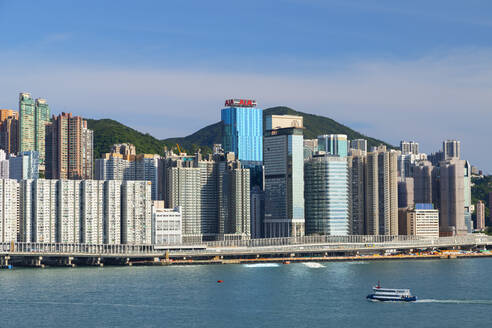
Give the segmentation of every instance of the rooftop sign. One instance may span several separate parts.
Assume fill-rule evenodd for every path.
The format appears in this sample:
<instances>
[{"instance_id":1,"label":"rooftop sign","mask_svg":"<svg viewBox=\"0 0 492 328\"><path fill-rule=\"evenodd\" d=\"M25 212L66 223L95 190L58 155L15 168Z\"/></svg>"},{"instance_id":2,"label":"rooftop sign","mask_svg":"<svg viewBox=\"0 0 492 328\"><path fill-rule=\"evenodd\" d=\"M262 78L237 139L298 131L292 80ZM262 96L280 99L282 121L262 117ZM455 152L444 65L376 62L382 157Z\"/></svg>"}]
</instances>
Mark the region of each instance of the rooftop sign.
<instances>
[{"instance_id":1,"label":"rooftop sign","mask_svg":"<svg viewBox=\"0 0 492 328\"><path fill-rule=\"evenodd\" d=\"M229 99L225 101L225 106L230 107L256 107L256 102L255 100L245 99Z\"/></svg>"}]
</instances>

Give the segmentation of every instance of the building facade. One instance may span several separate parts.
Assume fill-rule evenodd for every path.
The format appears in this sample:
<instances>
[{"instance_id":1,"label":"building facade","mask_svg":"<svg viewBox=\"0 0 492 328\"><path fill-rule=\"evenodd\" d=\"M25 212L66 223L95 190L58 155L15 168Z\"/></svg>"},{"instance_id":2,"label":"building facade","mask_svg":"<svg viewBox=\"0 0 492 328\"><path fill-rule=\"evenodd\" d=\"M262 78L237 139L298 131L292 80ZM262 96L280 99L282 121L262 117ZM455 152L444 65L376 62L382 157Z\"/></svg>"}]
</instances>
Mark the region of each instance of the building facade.
<instances>
[{"instance_id":1,"label":"building facade","mask_svg":"<svg viewBox=\"0 0 492 328\"><path fill-rule=\"evenodd\" d=\"M305 216L304 209L304 171L303 132L302 128L291 127L282 129L266 131L264 139L264 155L265 207L265 227L264 229L266 237L295 237L304 235Z\"/></svg>"},{"instance_id":2,"label":"building facade","mask_svg":"<svg viewBox=\"0 0 492 328\"><path fill-rule=\"evenodd\" d=\"M46 177L53 179L92 179L93 175L93 131L87 128L87 122L78 116L74 116L70 113L63 113L56 117L53 116L52 123L47 125L46 132Z\"/></svg>"},{"instance_id":3,"label":"building facade","mask_svg":"<svg viewBox=\"0 0 492 328\"><path fill-rule=\"evenodd\" d=\"M422 236L432 238L439 238L439 211L433 207L433 204L421 204L417 203L413 209L409 209L407 213L407 234L410 235Z\"/></svg>"},{"instance_id":4,"label":"building facade","mask_svg":"<svg viewBox=\"0 0 492 328\"><path fill-rule=\"evenodd\" d=\"M152 208L152 219L153 229L152 244L159 245L182 244L182 217L181 213L182 209L180 206L173 209L164 208L164 205L162 201L154 201Z\"/></svg>"},{"instance_id":5,"label":"building facade","mask_svg":"<svg viewBox=\"0 0 492 328\"><path fill-rule=\"evenodd\" d=\"M347 135L341 134L331 134L325 135L318 136L318 150L325 152L325 153L342 157L346 157L348 154L348 142Z\"/></svg>"},{"instance_id":6,"label":"building facade","mask_svg":"<svg viewBox=\"0 0 492 328\"><path fill-rule=\"evenodd\" d=\"M465 160L453 159L451 160L440 162L440 216L440 231L443 236L456 235L462 235L467 233L468 229L465 223L465 184L464 180L465 164Z\"/></svg>"},{"instance_id":7,"label":"building facade","mask_svg":"<svg viewBox=\"0 0 492 328\"><path fill-rule=\"evenodd\" d=\"M314 155L312 159L306 162L305 167L305 197L306 231L306 235L346 235L351 234L349 220L349 194L348 167L346 158L325 154Z\"/></svg>"},{"instance_id":8,"label":"building facade","mask_svg":"<svg viewBox=\"0 0 492 328\"><path fill-rule=\"evenodd\" d=\"M152 214L151 183L148 181L123 181L121 195L121 205L122 209L121 214L121 242L124 244L135 244L137 245L152 244Z\"/></svg>"},{"instance_id":9,"label":"building facade","mask_svg":"<svg viewBox=\"0 0 492 328\"><path fill-rule=\"evenodd\" d=\"M485 229L486 224L485 215L485 204L483 201L479 200L476 205L476 230L477 230L481 231Z\"/></svg>"},{"instance_id":10,"label":"building facade","mask_svg":"<svg viewBox=\"0 0 492 328\"><path fill-rule=\"evenodd\" d=\"M18 152L18 133L19 121L18 119L19 115L18 111L7 109L0 109L0 149L4 149L7 154L14 154Z\"/></svg>"}]
</instances>

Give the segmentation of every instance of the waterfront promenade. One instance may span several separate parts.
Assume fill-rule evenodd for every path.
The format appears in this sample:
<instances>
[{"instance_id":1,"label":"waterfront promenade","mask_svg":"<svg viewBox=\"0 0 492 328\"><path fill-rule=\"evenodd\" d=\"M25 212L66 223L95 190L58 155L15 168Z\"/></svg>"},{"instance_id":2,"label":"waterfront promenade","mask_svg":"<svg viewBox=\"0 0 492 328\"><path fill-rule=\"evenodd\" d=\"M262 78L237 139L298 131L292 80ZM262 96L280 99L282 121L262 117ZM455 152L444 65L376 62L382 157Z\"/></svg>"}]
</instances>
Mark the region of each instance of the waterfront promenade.
<instances>
[{"instance_id":1,"label":"waterfront promenade","mask_svg":"<svg viewBox=\"0 0 492 328\"><path fill-rule=\"evenodd\" d=\"M286 238L231 240L187 244L165 245L101 245L46 243L0 243L0 265L4 267L8 265L42 267L47 266L106 265L165 264L213 263L225 263L283 261L335 260L372 259L386 258L388 254L415 258L415 253L426 252L424 257L442 257L440 251L447 250L483 251L492 248L492 237L480 234L438 238L431 239L412 236L311 236L296 238ZM489 254L482 252L482 257ZM431 250L438 253L430 254ZM457 254L462 257L467 254Z\"/></svg>"}]
</instances>

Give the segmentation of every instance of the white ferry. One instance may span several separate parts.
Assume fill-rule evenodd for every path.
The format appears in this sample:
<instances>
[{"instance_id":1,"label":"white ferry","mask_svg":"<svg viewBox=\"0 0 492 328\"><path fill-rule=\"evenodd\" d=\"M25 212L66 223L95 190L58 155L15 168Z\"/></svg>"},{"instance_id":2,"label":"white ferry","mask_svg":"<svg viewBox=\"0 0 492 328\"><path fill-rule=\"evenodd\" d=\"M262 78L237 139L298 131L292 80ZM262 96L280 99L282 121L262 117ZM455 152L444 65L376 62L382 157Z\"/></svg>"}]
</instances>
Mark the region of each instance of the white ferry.
<instances>
[{"instance_id":1,"label":"white ferry","mask_svg":"<svg viewBox=\"0 0 492 328\"><path fill-rule=\"evenodd\" d=\"M412 302L417 300L417 296L412 296L409 289L396 289L382 288L378 281L378 285L373 287L373 294L369 294L366 298L370 300L385 301L397 301Z\"/></svg>"}]
</instances>

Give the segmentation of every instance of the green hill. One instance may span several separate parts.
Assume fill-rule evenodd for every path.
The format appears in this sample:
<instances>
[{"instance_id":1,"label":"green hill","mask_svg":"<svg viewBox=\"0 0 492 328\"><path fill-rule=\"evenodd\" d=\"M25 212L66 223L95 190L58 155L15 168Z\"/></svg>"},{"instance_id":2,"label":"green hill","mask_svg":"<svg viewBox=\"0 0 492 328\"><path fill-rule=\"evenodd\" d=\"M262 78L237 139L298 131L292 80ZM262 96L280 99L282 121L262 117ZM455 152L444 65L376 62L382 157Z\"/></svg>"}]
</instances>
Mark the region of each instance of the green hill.
<instances>
[{"instance_id":1,"label":"green hill","mask_svg":"<svg viewBox=\"0 0 492 328\"><path fill-rule=\"evenodd\" d=\"M88 127L94 131L94 158L99 158L102 153L109 152L111 146L116 143L122 143L127 142L135 145L138 153L150 153L163 154L165 147L175 149L178 143L183 150L193 154L200 147L204 153L210 152L213 144L222 142L222 122L209 125L186 137L169 138L164 140L159 140L147 133L145 134L124 125L116 121L109 119L102 119L98 120L88 119ZM304 132L305 138L311 139L323 134L346 134L349 139L354 139L363 138L368 140L368 147L384 144L390 147L392 146L380 140L366 136L345 126L329 118L321 116L296 111L287 107L280 106L266 109L264 111L264 118L269 115L296 115L303 116L305 129Z\"/></svg>"},{"instance_id":2,"label":"green hill","mask_svg":"<svg viewBox=\"0 0 492 328\"><path fill-rule=\"evenodd\" d=\"M303 117L305 129L304 132L305 139L311 139L315 138L319 135L326 134L346 134L350 140L363 138L368 140L368 147L384 144L391 148L395 147L383 141L374 138L368 137L356 131L329 118L321 116L296 111L288 107L280 106L278 107L268 108L263 111L264 122L267 116L272 115L297 115ZM163 140L173 144L177 143L186 148L192 145L205 145L211 148L214 143L222 143L222 126L220 122L208 126L188 136L180 138L171 138Z\"/></svg>"}]
</instances>

